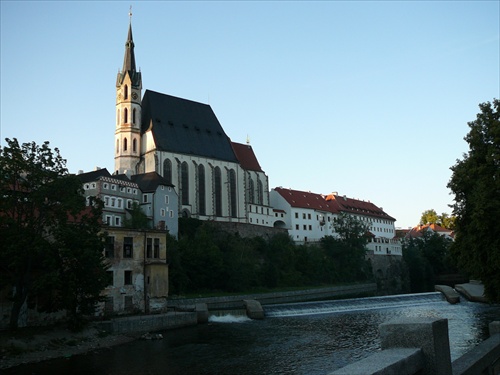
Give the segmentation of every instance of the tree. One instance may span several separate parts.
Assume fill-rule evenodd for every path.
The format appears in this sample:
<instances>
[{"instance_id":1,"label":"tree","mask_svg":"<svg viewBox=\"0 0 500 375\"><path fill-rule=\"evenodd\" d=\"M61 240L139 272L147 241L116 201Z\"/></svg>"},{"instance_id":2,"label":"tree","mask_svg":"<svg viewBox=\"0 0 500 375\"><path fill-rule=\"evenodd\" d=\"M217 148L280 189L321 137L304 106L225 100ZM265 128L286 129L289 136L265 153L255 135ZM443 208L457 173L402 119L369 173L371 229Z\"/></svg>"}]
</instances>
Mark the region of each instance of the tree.
<instances>
[{"instance_id":1,"label":"tree","mask_svg":"<svg viewBox=\"0 0 500 375\"><path fill-rule=\"evenodd\" d=\"M455 218L452 216L450 217L447 213L443 213L439 216L434 209L430 209L423 212L421 216L420 223L421 225L432 224L437 224L448 229L454 229L454 222Z\"/></svg>"},{"instance_id":2,"label":"tree","mask_svg":"<svg viewBox=\"0 0 500 375\"><path fill-rule=\"evenodd\" d=\"M367 235L370 225L357 219L351 215L342 213L334 220L333 227L337 237L330 236L326 236L321 239L321 245L325 252L333 262L333 267L334 277L332 281L353 281L364 280L370 277L371 273L368 268L368 264L365 258L368 239Z\"/></svg>"},{"instance_id":3,"label":"tree","mask_svg":"<svg viewBox=\"0 0 500 375\"><path fill-rule=\"evenodd\" d=\"M470 130L464 139L469 143L469 151L451 167L452 175L448 185L454 195L453 213L456 217L455 224L456 237L451 249L452 254L460 267L474 277L482 280L485 287L485 292L491 301L500 301L500 165L500 100L496 99L492 103L488 102L479 105L481 112L477 114L476 120L468 123Z\"/></svg>"},{"instance_id":4,"label":"tree","mask_svg":"<svg viewBox=\"0 0 500 375\"><path fill-rule=\"evenodd\" d=\"M137 229L151 229L151 221L143 211L138 203L134 202L131 208L127 210L129 215L124 221L124 227L128 228Z\"/></svg>"},{"instance_id":5,"label":"tree","mask_svg":"<svg viewBox=\"0 0 500 375\"><path fill-rule=\"evenodd\" d=\"M33 142L20 145L17 139L6 139L7 145L0 150L0 243L0 289L11 288L12 307L10 321L10 328L17 329L20 310L26 301L36 303L39 307L49 311L67 309L70 317L75 318L91 311L99 297L100 292L106 285L106 268L102 256L103 243L99 233L99 221L102 215L102 207L99 203L94 206L86 207L81 184L77 176L69 175L65 165L66 161L61 157L57 148L52 151L47 142L40 146Z\"/></svg>"},{"instance_id":6,"label":"tree","mask_svg":"<svg viewBox=\"0 0 500 375\"><path fill-rule=\"evenodd\" d=\"M420 220L420 224L423 225L435 223L437 223L439 220L438 216L435 210L434 209L430 209L423 212Z\"/></svg>"}]
</instances>

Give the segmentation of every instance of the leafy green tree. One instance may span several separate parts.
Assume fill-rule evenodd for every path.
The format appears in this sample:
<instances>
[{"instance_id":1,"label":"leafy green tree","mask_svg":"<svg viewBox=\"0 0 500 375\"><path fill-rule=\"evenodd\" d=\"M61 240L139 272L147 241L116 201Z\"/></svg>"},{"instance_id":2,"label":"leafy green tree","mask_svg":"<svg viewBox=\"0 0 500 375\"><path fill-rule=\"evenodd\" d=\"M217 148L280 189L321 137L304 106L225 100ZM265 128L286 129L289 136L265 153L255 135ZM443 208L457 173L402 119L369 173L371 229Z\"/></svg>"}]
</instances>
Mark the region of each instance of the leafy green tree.
<instances>
[{"instance_id":1,"label":"leafy green tree","mask_svg":"<svg viewBox=\"0 0 500 375\"><path fill-rule=\"evenodd\" d=\"M422 225L436 223L439 221L438 215L434 209L430 209L423 212L420 220L420 224Z\"/></svg>"},{"instance_id":2,"label":"leafy green tree","mask_svg":"<svg viewBox=\"0 0 500 375\"><path fill-rule=\"evenodd\" d=\"M481 280L484 284L486 294L491 301L500 302L500 152L500 100L496 99L492 103L488 102L479 105L481 111L475 120L468 123L470 130L465 139L469 145L469 151L451 167L452 175L448 185L454 195L453 213L456 217L455 224L456 237L451 251L459 266L472 276Z\"/></svg>"},{"instance_id":3,"label":"leafy green tree","mask_svg":"<svg viewBox=\"0 0 500 375\"><path fill-rule=\"evenodd\" d=\"M423 212L421 216L420 223L421 225L432 224L437 224L445 228L450 229L454 229L454 217L452 216L450 217L447 213L443 213L439 216L434 209L430 209Z\"/></svg>"},{"instance_id":4,"label":"leafy green tree","mask_svg":"<svg viewBox=\"0 0 500 375\"><path fill-rule=\"evenodd\" d=\"M151 221L147 216L142 210L140 206L137 202L134 202L131 208L127 210L128 214L126 219L124 221L124 227L128 228L139 229L151 229Z\"/></svg>"},{"instance_id":5,"label":"leafy green tree","mask_svg":"<svg viewBox=\"0 0 500 375\"><path fill-rule=\"evenodd\" d=\"M10 319L10 328L17 329L19 316L22 307L27 300L50 301L43 306L48 310L67 309L71 317L89 312L99 297L99 293L106 285L106 267L102 260L103 241L98 234L98 227L101 216L101 206L86 207L80 180L75 176L69 175L58 149L51 150L47 141L41 147L34 142L20 145L17 139L6 139L7 145L0 150L0 238L0 288L12 289L11 297L13 302Z\"/></svg>"},{"instance_id":6,"label":"leafy green tree","mask_svg":"<svg viewBox=\"0 0 500 375\"><path fill-rule=\"evenodd\" d=\"M333 281L347 281L364 280L370 277L370 273L368 263L365 258L368 239L367 235L370 225L348 214L342 213L333 221L333 227L337 237L326 236L321 239L321 245L327 255L333 262L333 273L334 271Z\"/></svg>"}]
</instances>

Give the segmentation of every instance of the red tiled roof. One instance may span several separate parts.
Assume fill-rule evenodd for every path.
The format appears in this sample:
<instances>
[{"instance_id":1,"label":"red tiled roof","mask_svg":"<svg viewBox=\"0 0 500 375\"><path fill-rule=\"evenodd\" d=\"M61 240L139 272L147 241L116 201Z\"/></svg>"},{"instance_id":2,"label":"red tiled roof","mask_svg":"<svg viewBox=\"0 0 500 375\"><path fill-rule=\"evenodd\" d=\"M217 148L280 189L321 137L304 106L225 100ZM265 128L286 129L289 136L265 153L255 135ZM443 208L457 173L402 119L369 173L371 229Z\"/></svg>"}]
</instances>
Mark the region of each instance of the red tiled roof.
<instances>
[{"instance_id":1,"label":"red tiled roof","mask_svg":"<svg viewBox=\"0 0 500 375\"><path fill-rule=\"evenodd\" d=\"M231 142L232 147L237 159L241 165L243 169L261 172L263 172L260 166L251 146L247 144L243 144Z\"/></svg>"},{"instance_id":2,"label":"red tiled roof","mask_svg":"<svg viewBox=\"0 0 500 375\"><path fill-rule=\"evenodd\" d=\"M314 193L282 188L279 187L274 189L277 192L293 207L308 208L336 213L338 213L335 205L330 203L325 200L323 195Z\"/></svg>"},{"instance_id":3,"label":"red tiled roof","mask_svg":"<svg viewBox=\"0 0 500 375\"><path fill-rule=\"evenodd\" d=\"M325 197L325 199L330 202L335 202L338 206L338 211L348 212L354 214L358 214L375 217L391 220L396 220L390 216L381 209L374 204L368 201L364 201L346 197L347 196L339 196L335 194L331 194Z\"/></svg>"},{"instance_id":4,"label":"red tiled roof","mask_svg":"<svg viewBox=\"0 0 500 375\"><path fill-rule=\"evenodd\" d=\"M283 188L274 188L292 207L308 208L326 211L333 213L347 212L348 213L368 216L391 220L395 220L380 208L370 202L358 200L332 194L326 196L319 194Z\"/></svg>"}]
</instances>

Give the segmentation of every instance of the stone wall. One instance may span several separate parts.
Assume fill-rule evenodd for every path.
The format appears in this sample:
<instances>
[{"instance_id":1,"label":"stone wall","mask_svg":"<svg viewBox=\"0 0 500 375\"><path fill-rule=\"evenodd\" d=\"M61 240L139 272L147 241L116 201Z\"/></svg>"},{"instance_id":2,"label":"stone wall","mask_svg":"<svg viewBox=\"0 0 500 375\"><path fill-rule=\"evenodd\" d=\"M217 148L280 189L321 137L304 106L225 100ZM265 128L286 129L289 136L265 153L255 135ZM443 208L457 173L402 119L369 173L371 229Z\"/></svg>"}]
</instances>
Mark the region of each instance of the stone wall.
<instances>
[{"instance_id":1,"label":"stone wall","mask_svg":"<svg viewBox=\"0 0 500 375\"><path fill-rule=\"evenodd\" d=\"M410 286L408 269L404 261L402 256L392 255L379 255L369 254L367 257L371 263L374 277L377 284L379 294L384 295L389 295L407 293L410 291Z\"/></svg>"},{"instance_id":2,"label":"stone wall","mask_svg":"<svg viewBox=\"0 0 500 375\"><path fill-rule=\"evenodd\" d=\"M282 228L278 228L268 227L250 224L245 223L229 222L224 222L214 221L210 223L224 231L228 233L238 233L240 237L246 238L259 237L266 238L270 238L275 235L281 233L288 233L286 229Z\"/></svg>"}]
</instances>

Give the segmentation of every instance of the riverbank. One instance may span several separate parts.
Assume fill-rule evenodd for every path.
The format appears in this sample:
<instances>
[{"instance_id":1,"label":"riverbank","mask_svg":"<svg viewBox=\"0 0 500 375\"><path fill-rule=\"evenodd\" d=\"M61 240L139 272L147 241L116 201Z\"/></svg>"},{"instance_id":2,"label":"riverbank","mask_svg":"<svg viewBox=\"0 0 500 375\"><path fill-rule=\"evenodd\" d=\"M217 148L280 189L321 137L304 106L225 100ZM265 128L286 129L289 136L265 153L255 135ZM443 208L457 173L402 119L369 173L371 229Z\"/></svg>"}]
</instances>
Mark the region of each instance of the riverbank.
<instances>
[{"instance_id":1,"label":"riverbank","mask_svg":"<svg viewBox=\"0 0 500 375\"><path fill-rule=\"evenodd\" d=\"M98 329L96 324L92 323L80 332L72 332L63 326L37 327L19 329L15 332L5 331L0 332L0 370L28 363L34 363L57 358L68 358L75 355L106 349L132 341L140 337L140 334L109 334Z\"/></svg>"}]
</instances>

